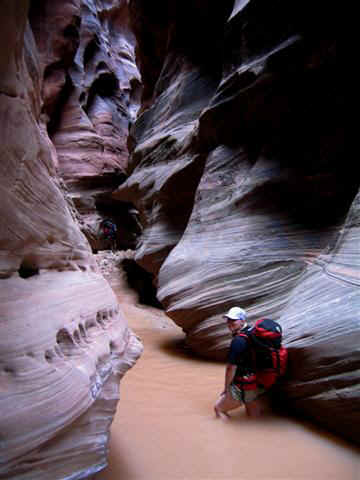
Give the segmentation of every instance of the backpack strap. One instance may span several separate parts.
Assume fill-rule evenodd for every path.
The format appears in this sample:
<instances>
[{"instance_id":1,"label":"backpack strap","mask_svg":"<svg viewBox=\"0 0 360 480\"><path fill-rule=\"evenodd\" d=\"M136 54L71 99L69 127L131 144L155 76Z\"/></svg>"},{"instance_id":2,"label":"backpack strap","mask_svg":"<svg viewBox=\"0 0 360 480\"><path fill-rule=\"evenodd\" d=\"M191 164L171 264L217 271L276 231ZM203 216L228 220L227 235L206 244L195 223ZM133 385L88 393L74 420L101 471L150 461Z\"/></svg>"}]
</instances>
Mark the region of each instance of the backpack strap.
<instances>
[{"instance_id":1,"label":"backpack strap","mask_svg":"<svg viewBox=\"0 0 360 480\"><path fill-rule=\"evenodd\" d=\"M244 333L241 333L241 331L237 331L239 332L235 332L233 335L233 336L237 336L245 338L248 340L249 340L249 338L248 334Z\"/></svg>"},{"instance_id":2,"label":"backpack strap","mask_svg":"<svg viewBox=\"0 0 360 480\"><path fill-rule=\"evenodd\" d=\"M246 339L248 344L248 348L250 349L252 364L253 369L256 370L256 353L254 348L252 344L252 338L250 334L252 329L253 328L248 327L247 330L245 330L239 333L235 333L234 336L237 336L242 337Z\"/></svg>"}]
</instances>

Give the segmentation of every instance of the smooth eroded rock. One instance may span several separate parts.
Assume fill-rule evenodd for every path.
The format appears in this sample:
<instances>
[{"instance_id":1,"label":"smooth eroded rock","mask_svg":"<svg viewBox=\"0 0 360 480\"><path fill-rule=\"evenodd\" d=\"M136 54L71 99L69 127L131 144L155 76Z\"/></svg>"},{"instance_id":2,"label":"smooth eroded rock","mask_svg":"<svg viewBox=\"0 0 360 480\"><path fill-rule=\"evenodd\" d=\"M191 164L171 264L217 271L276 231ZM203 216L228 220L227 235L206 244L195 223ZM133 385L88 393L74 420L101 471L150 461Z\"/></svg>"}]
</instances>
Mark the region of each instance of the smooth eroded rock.
<instances>
[{"instance_id":1,"label":"smooth eroded rock","mask_svg":"<svg viewBox=\"0 0 360 480\"><path fill-rule=\"evenodd\" d=\"M72 202L64 195L63 184L57 175L57 157L41 118L41 95L42 79L38 49L27 19L29 2L20 0L2 2L0 37L1 52L0 57L0 193L2 200L0 209L0 477L8 479L45 479L84 478L105 467L109 430L119 395L119 380L141 354L142 345L128 327L113 291L98 271L89 245L78 224Z\"/></svg>"},{"instance_id":2,"label":"smooth eroded rock","mask_svg":"<svg viewBox=\"0 0 360 480\"><path fill-rule=\"evenodd\" d=\"M282 391L286 403L353 441L360 442L355 426L360 397L359 388L357 339L359 334L358 303L359 294L357 259L359 255L356 206L360 180L358 165L344 153L345 86L338 23L341 8L319 1L309 12L307 2L278 2L232 1L221 6L208 2L174 2L174 9L163 9L159 22L147 14L146 2L133 0L131 11L139 48L146 42L152 52L159 52L156 64L151 65L141 57L140 68L144 82L143 111L131 131L131 176L117 194L136 204L145 227L143 239L134 258L157 277L158 297L170 317L185 330L187 342L195 352L206 357L224 359L231 338L221 316L231 305L241 305L248 310L250 321L262 316L271 316L283 324L291 359L288 379ZM190 117L192 122L191 138L177 134L173 149L168 143L167 132L183 132ZM173 17L173 11L188 11L186 36L183 16ZM209 13L209 23L203 26L199 4ZM182 80L199 71L202 82ZM184 163L184 149L189 167L183 175L177 175ZM200 96L207 81L213 86L206 96ZM190 203L189 184L192 190Z\"/></svg>"}]
</instances>

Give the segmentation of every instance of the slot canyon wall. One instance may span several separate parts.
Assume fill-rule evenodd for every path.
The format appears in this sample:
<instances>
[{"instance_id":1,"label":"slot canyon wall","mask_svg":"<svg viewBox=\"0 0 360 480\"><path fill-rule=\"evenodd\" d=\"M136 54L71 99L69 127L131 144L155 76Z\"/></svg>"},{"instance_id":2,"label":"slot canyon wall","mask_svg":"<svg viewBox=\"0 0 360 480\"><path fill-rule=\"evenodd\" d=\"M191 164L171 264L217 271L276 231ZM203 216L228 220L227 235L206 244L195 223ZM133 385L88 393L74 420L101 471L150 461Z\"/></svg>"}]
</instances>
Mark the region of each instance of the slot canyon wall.
<instances>
[{"instance_id":1,"label":"slot canyon wall","mask_svg":"<svg viewBox=\"0 0 360 480\"><path fill-rule=\"evenodd\" d=\"M122 201L134 203L139 211L144 230L135 257L137 262L156 277L159 298L169 316L185 331L187 344L200 355L223 360L230 340L222 313L235 304L247 308L251 320L268 315L282 323L290 356L289 372L280 389L287 406L352 441L360 443L356 417L360 407L360 254L359 168L357 162L345 154L344 126L346 89L340 35L341 7L324 2L243 0L216 2L204 0L148 3L144 0L130 0L131 21L137 40L137 60L144 86L141 109L128 137L131 157L128 169L130 176L114 195Z\"/></svg>"},{"instance_id":2,"label":"slot canyon wall","mask_svg":"<svg viewBox=\"0 0 360 480\"><path fill-rule=\"evenodd\" d=\"M131 97L138 85L138 74L131 58L127 29L127 2L53 1L3 0L1 4L0 55L0 196L0 461L0 479L45 479L86 478L106 466L109 430L119 397L119 381L143 351L140 341L128 327L114 294L97 267L89 243L79 227L86 224L85 212L75 208L88 203L87 215L96 215L95 200L98 194L111 192L119 178L109 181L109 174L118 171L122 174L127 160L125 144L128 126L136 106ZM94 49L102 66L94 63ZM80 61L83 54L89 69Z\"/></svg>"},{"instance_id":3,"label":"slot canyon wall","mask_svg":"<svg viewBox=\"0 0 360 480\"><path fill-rule=\"evenodd\" d=\"M39 53L39 58L43 78L41 120L45 126L56 152L57 171L62 180L65 193L74 204L78 215L80 225L94 251L106 248L99 226L102 219L109 218L118 226L117 243L119 248L135 248L137 234L142 233L134 209L127 203L116 201L110 193L125 179L128 156L127 139L129 126L134 120L139 106L141 91L140 75L136 66L134 50L135 39L129 24L128 2L124 0L100 1L54 1L34 0L30 5L29 19Z\"/></svg>"},{"instance_id":4,"label":"slot canyon wall","mask_svg":"<svg viewBox=\"0 0 360 480\"><path fill-rule=\"evenodd\" d=\"M360 226L359 167L344 152L345 81L338 24L341 20L341 7L324 3L247 0L208 1L82 0L3 0L1 4L0 91L1 208L0 225L0 479L48 479L85 478L106 466L107 433L118 399L118 381L141 353L142 345L126 324L113 293L96 266L91 250L104 248L98 230L101 218L110 217L118 226L118 247L133 248L143 228L135 256L138 264L156 277L159 299L170 317L185 330L187 344L199 355L223 361L230 339L221 314L234 303L246 307L252 319L269 315L282 323L290 353L290 370L278 393L288 406L354 442L360 443L358 428L360 344ZM127 142L132 154L128 164Z\"/></svg>"}]
</instances>

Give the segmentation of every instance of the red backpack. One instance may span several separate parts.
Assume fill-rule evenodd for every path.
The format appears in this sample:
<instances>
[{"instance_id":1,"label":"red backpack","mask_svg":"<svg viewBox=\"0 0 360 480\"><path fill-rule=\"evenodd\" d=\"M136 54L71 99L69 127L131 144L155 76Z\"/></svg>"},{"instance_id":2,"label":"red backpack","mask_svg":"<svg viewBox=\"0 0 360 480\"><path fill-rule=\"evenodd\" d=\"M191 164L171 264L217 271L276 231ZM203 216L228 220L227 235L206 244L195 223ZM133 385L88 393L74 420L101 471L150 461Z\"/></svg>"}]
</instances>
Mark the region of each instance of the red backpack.
<instances>
[{"instance_id":1,"label":"red backpack","mask_svg":"<svg viewBox=\"0 0 360 480\"><path fill-rule=\"evenodd\" d=\"M284 375L287 366L288 352L286 348L281 345L282 339L282 329L279 323L273 320L265 318L257 320L253 328L247 333L238 334L248 339L252 352L253 362L253 366L256 373L256 384L261 387L268 389L275 383L280 376Z\"/></svg>"}]
</instances>

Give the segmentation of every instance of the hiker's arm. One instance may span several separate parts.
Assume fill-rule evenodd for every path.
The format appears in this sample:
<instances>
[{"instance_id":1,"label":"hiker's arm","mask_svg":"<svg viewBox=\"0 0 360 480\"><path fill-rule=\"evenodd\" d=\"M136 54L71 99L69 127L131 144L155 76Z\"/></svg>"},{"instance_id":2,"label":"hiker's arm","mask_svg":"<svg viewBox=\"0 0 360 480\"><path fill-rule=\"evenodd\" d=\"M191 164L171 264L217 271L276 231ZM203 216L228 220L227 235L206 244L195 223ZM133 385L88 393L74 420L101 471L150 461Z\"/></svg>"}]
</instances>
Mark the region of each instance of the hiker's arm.
<instances>
[{"instance_id":1,"label":"hiker's arm","mask_svg":"<svg viewBox=\"0 0 360 480\"><path fill-rule=\"evenodd\" d=\"M228 390L228 388L232 382L234 378L237 367L236 365L231 364L227 364L225 374L225 382L224 391L221 393L223 394L227 392Z\"/></svg>"},{"instance_id":2,"label":"hiker's arm","mask_svg":"<svg viewBox=\"0 0 360 480\"><path fill-rule=\"evenodd\" d=\"M245 339L241 337L235 337L232 341L230 347L229 352L225 374L225 383L224 390L222 394L226 393L230 385L234 378L237 368L238 360L245 351L247 347L247 343Z\"/></svg>"}]
</instances>

